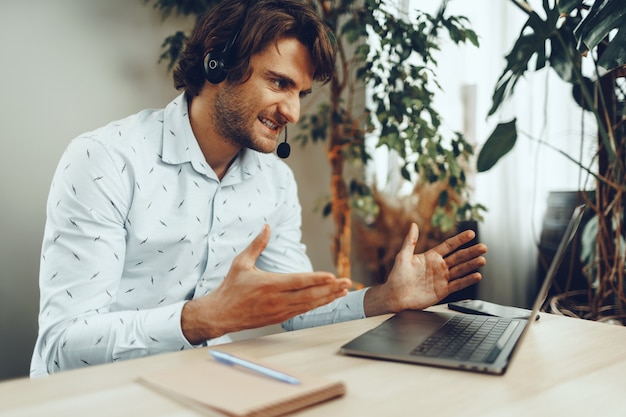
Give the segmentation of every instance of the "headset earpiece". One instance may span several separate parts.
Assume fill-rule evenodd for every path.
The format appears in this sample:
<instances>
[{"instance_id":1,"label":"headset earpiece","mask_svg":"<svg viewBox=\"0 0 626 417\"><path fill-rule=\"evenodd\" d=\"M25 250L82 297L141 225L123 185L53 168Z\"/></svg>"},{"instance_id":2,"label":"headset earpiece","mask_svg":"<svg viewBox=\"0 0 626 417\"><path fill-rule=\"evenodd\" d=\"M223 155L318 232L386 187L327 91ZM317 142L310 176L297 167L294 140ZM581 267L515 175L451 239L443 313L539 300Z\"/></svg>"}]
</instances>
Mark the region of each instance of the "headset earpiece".
<instances>
[{"instance_id":1,"label":"headset earpiece","mask_svg":"<svg viewBox=\"0 0 626 417\"><path fill-rule=\"evenodd\" d=\"M226 78L226 74L225 65L223 58L223 53L208 52L204 58L204 71L206 79L213 84L217 84L221 82Z\"/></svg>"},{"instance_id":2,"label":"headset earpiece","mask_svg":"<svg viewBox=\"0 0 626 417\"><path fill-rule=\"evenodd\" d=\"M211 51L206 54L204 58L204 73L207 80L214 84L218 84L226 79L228 66L232 65L233 58L231 55L233 46L234 46L237 39L247 18L251 3L249 2L246 8L246 12L237 29L231 39L227 42L222 51Z\"/></svg>"}]
</instances>

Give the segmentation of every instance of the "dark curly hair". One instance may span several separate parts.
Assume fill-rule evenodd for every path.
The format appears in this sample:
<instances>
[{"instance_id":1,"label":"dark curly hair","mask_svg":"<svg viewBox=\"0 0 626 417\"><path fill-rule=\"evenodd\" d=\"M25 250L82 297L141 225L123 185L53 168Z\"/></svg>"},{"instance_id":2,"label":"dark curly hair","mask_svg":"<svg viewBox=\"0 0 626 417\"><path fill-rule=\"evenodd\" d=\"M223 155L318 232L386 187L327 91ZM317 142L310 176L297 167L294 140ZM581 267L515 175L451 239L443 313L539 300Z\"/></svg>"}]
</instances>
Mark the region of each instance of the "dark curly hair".
<instances>
[{"instance_id":1,"label":"dark curly hair","mask_svg":"<svg viewBox=\"0 0 626 417\"><path fill-rule=\"evenodd\" d=\"M275 43L284 37L295 37L310 51L313 61L317 66L314 76L315 80L324 83L328 82L334 74L335 44L331 31L311 7L298 0L265 0L255 1L227 0L219 4L198 20L190 37L173 72L175 89L183 89L189 97L197 96L206 82L203 60L205 55L211 51L221 51L240 28L240 32L228 55L226 65L228 82L244 82L251 76L250 60L252 56L261 52L271 43Z\"/></svg>"}]
</instances>

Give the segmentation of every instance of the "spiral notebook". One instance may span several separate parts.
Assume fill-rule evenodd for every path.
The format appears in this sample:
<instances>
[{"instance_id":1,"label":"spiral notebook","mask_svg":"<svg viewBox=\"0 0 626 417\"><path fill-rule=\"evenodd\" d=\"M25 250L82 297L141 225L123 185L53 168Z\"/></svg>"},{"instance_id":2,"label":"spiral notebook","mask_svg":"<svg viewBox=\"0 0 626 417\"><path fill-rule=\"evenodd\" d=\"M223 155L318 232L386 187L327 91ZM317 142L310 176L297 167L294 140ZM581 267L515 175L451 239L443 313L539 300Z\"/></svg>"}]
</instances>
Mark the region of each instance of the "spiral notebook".
<instances>
[{"instance_id":1,"label":"spiral notebook","mask_svg":"<svg viewBox=\"0 0 626 417\"><path fill-rule=\"evenodd\" d=\"M300 384L294 385L282 382L235 367L230 367L209 358L205 360L147 373L141 376L140 381L159 392L178 400L194 408L200 408L212 415L272 417L284 415L344 395L346 390L343 382L329 380L310 375L296 374L256 360L254 362L294 376L300 380Z\"/></svg>"}]
</instances>

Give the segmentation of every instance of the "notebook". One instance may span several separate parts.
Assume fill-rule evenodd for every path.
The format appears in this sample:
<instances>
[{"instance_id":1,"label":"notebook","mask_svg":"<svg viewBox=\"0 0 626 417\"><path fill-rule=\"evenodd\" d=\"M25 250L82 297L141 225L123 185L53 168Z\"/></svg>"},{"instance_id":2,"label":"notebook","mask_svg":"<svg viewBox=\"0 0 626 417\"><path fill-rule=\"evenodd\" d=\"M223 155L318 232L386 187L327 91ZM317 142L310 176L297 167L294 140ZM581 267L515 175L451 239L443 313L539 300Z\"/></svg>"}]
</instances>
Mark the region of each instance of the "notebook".
<instances>
[{"instance_id":1,"label":"notebook","mask_svg":"<svg viewBox=\"0 0 626 417\"><path fill-rule=\"evenodd\" d=\"M204 360L150 372L147 372L139 378L141 382L160 392L193 408L202 410L203 414L223 416L242 416L271 417L287 414L344 395L346 390L344 383L310 375L294 374L263 363L255 359L254 363L291 375L300 381L297 385L286 383L254 373L242 368L225 365L208 357Z\"/></svg>"},{"instance_id":2,"label":"notebook","mask_svg":"<svg viewBox=\"0 0 626 417\"><path fill-rule=\"evenodd\" d=\"M341 347L339 352L349 355L466 370L500 375L504 374L543 304L565 254L579 227L584 209L583 205L576 207L534 302L532 312L528 319L506 319L497 317L451 312L436 312L409 310L398 313L374 328L355 338Z\"/></svg>"}]
</instances>

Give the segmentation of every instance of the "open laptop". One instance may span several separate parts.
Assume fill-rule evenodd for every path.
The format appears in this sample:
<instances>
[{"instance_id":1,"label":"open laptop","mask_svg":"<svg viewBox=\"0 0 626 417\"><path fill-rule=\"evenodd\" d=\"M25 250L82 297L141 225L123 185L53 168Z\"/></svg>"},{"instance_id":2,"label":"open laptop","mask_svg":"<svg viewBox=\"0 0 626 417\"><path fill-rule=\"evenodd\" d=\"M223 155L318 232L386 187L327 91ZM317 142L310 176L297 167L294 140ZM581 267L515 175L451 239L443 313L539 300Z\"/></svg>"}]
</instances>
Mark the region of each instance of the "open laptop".
<instances>
[{"instance_id":1,"label":"open laptop","mask_svg":"<svg viewBox=\"0 0 626 417\"><path fill-rule=\"evenodd\" d=\"M584 209L583 205L576 207L534 302L532 313L528 319L507 319L489 316L448 312L437 312L410 310L402 311L374 328L355 338L340 348L340 353L357 356L466 370L500 375L504 374L543 304L565 254L579 227ZM460 340L467 337L471 340L466 344ZM444 334L451 327L451 333Z\"/></svg>"}]
</instances>

